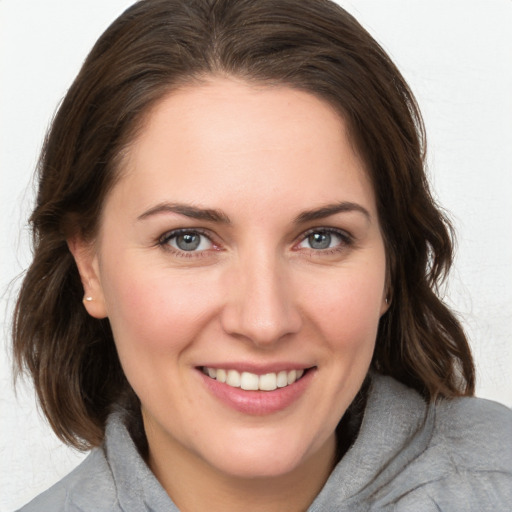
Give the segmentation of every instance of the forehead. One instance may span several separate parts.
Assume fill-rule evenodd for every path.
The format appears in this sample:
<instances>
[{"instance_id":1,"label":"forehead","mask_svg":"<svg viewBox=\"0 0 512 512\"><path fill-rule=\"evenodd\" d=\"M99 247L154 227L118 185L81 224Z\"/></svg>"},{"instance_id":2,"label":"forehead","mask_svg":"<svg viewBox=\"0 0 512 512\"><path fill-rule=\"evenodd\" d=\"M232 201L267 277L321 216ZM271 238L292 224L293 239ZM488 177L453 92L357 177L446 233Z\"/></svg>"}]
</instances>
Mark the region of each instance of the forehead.
<instances>
[{"instance_id":1,"label":"forehead","mask_svg":"<svg viewBox=\"0 0 512 512\"><path fill-rule=\"evenodd\" d=\"M152 203L162 201L177 200L219 207L242 202L246 205L257 202L271 206L277 201L282 205L299 200L322 203L348 199L366 202L373 209L373 192L362 161L352 145L344 120L328 103L309 93L284 86L274 87L249 84L229 79L215 79L205 84L185 87L169 94L154 107L130 147L121 169L122 178L115 188L121 186L125 195L135 195L141 202Z\"/></svg>"}]
</instances>

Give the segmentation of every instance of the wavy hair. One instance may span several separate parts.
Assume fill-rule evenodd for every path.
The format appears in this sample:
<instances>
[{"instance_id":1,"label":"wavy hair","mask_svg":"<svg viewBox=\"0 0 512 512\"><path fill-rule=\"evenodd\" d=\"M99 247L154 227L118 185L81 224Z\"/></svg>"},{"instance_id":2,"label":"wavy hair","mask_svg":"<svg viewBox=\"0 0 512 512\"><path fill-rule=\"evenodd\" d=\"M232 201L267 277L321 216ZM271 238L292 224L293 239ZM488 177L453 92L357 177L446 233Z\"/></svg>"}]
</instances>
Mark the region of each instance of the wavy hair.
<instances>
[{"instance_id":1,"label":"wavy hair","mask_svg":"<svg viewBox=\"0 0 512 512\"><path fill-rule=\"evenodd\" d=\"M176 88L218 75L271 85L285 85L308 92L333 105L347 123L352 141L365 163L373 186L386 249L391 306L380 322L372 367L418 390L427 400L473 394L475 376L469 345L459 321L439 297L438 289L452 264L453 240L450 224L432 198L425 172L425 138L422 117L408 85L383 49L353 17L329 0L140 0L122 14L98 40L60 106L46 138L38 166L38 196L32 216L34 259L24 278L15 311L13 334L15 361L18 372L26 370L33 378L41 406L56 434L67 443L83 449L98 444L103 440L105 420L113 405L132 392L119 363L108 320L90 318L82 304L83 288L66 240L76 235L94 239L103 202L119 175L120 161L154 105Z\"/></svg>"}]
</instances>

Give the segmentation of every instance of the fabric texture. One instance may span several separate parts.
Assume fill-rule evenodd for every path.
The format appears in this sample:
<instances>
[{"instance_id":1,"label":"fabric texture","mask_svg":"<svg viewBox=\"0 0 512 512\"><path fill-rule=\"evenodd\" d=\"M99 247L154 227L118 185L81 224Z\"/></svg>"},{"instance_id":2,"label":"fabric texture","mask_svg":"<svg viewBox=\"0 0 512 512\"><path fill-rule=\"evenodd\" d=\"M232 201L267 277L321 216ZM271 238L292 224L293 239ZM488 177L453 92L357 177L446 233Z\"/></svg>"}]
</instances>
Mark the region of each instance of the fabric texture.
<instances>
[{"instance_id":1,"label":"fabric texture","mask_svg":"<svg viewBox=\"0 0 512 512\"><path fill-rule=\"evenodd\" d=\"M512 512L512 411L497 403L475 398L444 400L428 405L418 393L389 377L373 375L367 405L359 434L353 445L334 469L324 487L309 508L308 512L360 512L364 511L403 512ZM96 449L69 475L21 509L22 512L179 512L177 508L140 456L124 424L123 413L117 412L109 417L104 445Z\"/></svg>"}]
</instances>

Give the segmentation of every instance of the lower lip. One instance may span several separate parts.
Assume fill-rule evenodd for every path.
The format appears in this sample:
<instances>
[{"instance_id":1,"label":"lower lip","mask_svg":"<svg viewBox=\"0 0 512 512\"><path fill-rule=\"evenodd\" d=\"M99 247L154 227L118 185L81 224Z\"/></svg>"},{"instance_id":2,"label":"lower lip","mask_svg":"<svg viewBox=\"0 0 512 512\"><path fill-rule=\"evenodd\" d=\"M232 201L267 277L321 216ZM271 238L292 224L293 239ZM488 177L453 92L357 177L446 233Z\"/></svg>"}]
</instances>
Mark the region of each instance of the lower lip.
<instances>
[{"instance_id":1,"label":"lower lip","mask_svg":"<svg viewBox=\"0 0 512 512\"><path fill-rule=\"evenodd\" d=\"M231 408L245 414L256 415L267 415L281 411L289 407L303 395L311 382L316 369L309 369L299 380L288 386L271 391L247 391L240 388L236 388L220 382L207 376L199 370L199 372L206 386L213 395L222 402Z\"/></svg>"}]
</instances>

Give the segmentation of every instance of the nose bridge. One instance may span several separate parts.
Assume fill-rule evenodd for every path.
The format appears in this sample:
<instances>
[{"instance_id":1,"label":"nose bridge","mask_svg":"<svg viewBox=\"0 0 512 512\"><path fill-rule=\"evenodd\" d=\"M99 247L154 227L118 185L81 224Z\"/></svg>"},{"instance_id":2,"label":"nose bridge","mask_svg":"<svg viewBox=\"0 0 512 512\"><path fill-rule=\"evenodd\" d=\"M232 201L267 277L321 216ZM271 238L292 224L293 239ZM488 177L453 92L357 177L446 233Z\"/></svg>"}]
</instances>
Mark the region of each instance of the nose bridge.
<instances>
[{"instance_id":1,"label":"nose bridge","mask_svg":"<svg viewBox=\"0 0 512 512\"><path fill-rule=\"evenodd\" d=\"M285 261L275 252L262 247L251 252L250 256L240 258L229 280L228 298L223 316L224 329L231 334L238 335L251 340L255 345L271 345L286 335L294 333L300 329L301 319L293 299L293 290L290 273Z\"/></svg>"}]
</instances>

